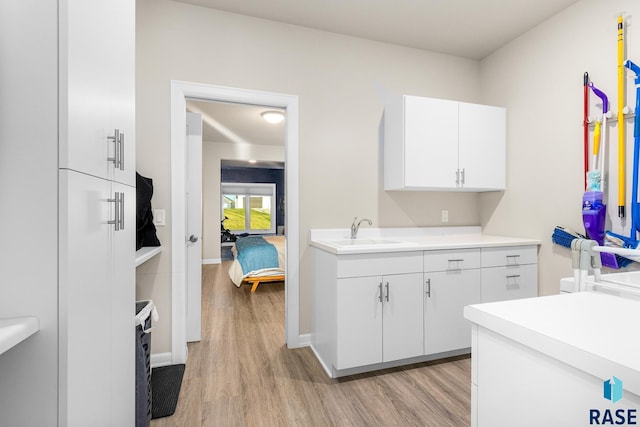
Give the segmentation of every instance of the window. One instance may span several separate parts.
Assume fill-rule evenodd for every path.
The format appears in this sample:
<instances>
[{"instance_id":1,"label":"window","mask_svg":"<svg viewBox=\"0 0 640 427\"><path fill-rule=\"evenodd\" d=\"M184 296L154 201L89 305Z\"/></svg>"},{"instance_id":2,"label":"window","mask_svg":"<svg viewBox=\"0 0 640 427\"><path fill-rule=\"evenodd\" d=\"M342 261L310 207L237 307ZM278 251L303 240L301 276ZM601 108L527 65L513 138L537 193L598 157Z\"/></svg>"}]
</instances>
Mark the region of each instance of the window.
<instances>
[{"instance_id":1,"label":"window","mask_svg":"<svg viewBox=\"0 0 640 427\"><path fill-rule=\"evenodd\" d=\"M222 203L222 218L227 217L224 223L224 227L235 233L276 233L276 217L275 213L276 191L276 184L240 183L222 183L221 187Z\"/></svg>"}]
</instances>

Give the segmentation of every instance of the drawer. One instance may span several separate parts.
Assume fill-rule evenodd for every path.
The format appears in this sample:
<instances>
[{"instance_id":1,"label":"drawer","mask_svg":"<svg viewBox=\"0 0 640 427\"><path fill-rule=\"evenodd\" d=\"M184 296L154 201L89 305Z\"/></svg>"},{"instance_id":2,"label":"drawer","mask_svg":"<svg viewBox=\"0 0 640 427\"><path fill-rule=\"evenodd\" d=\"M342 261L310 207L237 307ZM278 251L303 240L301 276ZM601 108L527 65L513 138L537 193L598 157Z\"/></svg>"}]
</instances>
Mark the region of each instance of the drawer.
<instances>
[{"instance_id":1,"label":"drawer","mask_svg":"<svg viewBox=\"0 0 640 427\"><path fill-rule=\"evenodd\" d=\"M529 265L495 267L485 268L481 268L481 303L533 297L537 297L537 264L527 264Z\"/></svg>"},{"instance_id":2,"label":"drawer","mask_svg":"<svg viewBox=\"0 0 640 427\"><path fill-rule=\"evenodd\" d=\"M419 273L423 272L423 263L422 252L394 252L390 253L381 253L349 255L338 255L337 266L337 278L386 275L409 273Z\"/></svg>"},{"instance_id":3,"label":"drawer","mask_svg":"<svg viewBox=\"0 0 640 427\"><path fill-rule=\"evenodd\" d=\"M458 249L448 250L426 251L424 253L424 272L449 271L479 268L480 266L480 249L474 248L476 249Z\"/></svg>"},{"instance_id":4,"label":"drawer","mask_svg":"<svg viewBox=\"0 0 640 427\"><path fill-rule=\"evenodd\" d=\"M529 246L518 246L500 247L482 248L481 253L481 264L483 268L486 267L516 265L532 264L537 263L537 245L531 245Z\"/></svg>"}]
</instances>

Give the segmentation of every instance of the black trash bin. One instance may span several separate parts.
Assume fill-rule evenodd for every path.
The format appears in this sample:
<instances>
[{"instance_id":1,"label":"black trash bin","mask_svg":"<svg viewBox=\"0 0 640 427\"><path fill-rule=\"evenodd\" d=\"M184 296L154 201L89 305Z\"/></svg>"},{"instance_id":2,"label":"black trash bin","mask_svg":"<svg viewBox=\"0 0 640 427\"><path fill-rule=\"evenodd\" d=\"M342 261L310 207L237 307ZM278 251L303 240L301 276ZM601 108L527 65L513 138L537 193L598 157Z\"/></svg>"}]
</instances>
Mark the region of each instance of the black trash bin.
<instances>
[{"instance_id":1,"label":"black trash bin","mask_svg":"<svg viewBox=\"0 0 640 427\"><path fill-rule=\"evenodd\" d=\"M152 405L151 372L150 358L151 344L151 330L152 314L155 309L152 301L140 301L136 303L136 328L135 337L136 341L135 384L136 389L135 404L136 427L149 427L152 416Z\"/></svg>"}]
</instances>

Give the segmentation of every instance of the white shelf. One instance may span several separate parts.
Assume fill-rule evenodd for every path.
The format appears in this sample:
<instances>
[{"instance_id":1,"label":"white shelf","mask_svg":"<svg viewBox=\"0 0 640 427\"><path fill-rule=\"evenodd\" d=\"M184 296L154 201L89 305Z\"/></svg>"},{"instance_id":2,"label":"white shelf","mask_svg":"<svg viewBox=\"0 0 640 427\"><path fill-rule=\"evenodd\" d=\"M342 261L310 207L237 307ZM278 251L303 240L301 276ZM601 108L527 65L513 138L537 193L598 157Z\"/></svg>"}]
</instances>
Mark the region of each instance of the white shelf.
<instances>
[{"instance_id":1,"label":"white shelf","mask_svg":"<svg viewBox=\"0 0 640 427\"><path fill-rule=\"evenodd\" d=\"M35 317L23 317L19 318L0 319L0 354L4 353L38 331L39 329L39 320Z\"/></svg>"},{"instance_id":2,"label":"white shelf","mask_svg":"<svg viewBox=\"0 0 640 427\"><path fill-rule=\"evenodd\" d=\"M155 247L143 247L136 252L135 266L137 267L155 256L162 252L162 246Z\"/></svg>"}]
</instances>

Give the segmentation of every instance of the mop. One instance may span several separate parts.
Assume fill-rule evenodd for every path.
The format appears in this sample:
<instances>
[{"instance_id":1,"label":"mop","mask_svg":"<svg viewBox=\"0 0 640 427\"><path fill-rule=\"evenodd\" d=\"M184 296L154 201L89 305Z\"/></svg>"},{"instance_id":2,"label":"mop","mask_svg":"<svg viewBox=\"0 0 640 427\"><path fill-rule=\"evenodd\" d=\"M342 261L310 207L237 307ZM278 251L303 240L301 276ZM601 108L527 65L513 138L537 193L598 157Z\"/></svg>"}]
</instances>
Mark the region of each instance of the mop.
<instances>
[{"instance_id":1,"label":"mop","mask_svg":"<svg viewBox=\"0 0 640 427\"><path fill-rule=\"evenodd\" d=\"M602 110L603 114L601 127L598 120L594 131L593 157L591 169L587 174L587 188L583 197L582 216L587 236L592 240L596 241L600 246L604 246L605 236L606 214L606 205L604 201L604 181L607 133L607 114L609 110L608 96L589 81L589 86L597 97L602 100ZM628 263L622 257L609 253L601 253L601 261L604 266L617 269Z\"/></svg>"}]
</instances>

